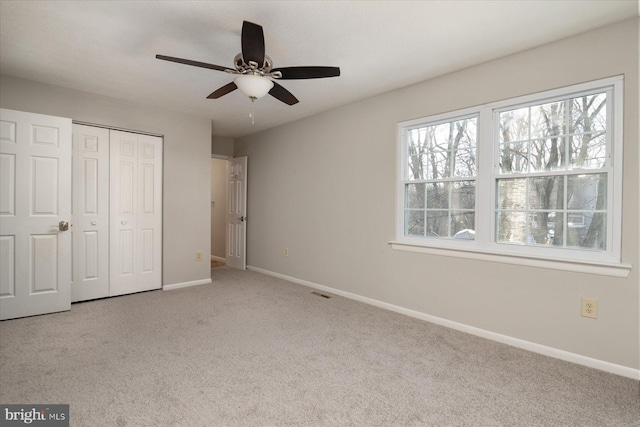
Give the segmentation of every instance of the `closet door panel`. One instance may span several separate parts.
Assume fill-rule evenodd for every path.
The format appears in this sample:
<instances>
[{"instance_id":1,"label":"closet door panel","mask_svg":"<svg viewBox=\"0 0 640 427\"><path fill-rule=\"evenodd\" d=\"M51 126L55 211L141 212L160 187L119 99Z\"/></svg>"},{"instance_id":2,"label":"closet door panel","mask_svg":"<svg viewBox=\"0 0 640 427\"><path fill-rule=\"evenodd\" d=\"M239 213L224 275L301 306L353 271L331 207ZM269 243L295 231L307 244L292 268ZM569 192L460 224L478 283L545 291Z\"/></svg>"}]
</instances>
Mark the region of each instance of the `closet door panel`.
<instances>
[{"instance_id":1,"label":"closet door panel","mask_svg":"<svg viewBox=\"0 0 640 427\"><path fill-rule=\"evenodd\" d=\"M73 260L72 301L81 301L105 297L109 295L109 130L104 128L74 124L73 129L74 158L73 197Z\"/></svg>"},{"instance_id":2,"label":"closet door panel","mask_svg":"<svg viewBox=\"0 0 640 427\"><path fill-rule=\"evenodd\" d=\"M140 262L141 280L145 287L152 289L161 283L161 231L162 223L161 219L162 201L162 138L146 135L139 135L138 146L138 173L139 179L138 216L140 243Z\"/></svg>"},{"instance_id":3,"label":"closet door panel","mask_svg":"<svg viewBox=\"0 0 640 427\"><path fill-rule=\"evenodd\" d=\"M110 296L161 288L161 200L162 138L119 131L111 131L111 283Z\"/></svg>"},{"instance_id":4,"label":"closet door panel","mask_svg":"<svg viewBox=\"0 0 640 427\"><path fill-rule=\"evenodd\" d=\"M136 250L135 231L136 227L135 206L136 190L135 179L137 170L136 159L137 135L132 133L110 130L110 137L110 274L110 296L125 294L130 289L135 287L135 256Z\"/></svg>"}]
</instances>

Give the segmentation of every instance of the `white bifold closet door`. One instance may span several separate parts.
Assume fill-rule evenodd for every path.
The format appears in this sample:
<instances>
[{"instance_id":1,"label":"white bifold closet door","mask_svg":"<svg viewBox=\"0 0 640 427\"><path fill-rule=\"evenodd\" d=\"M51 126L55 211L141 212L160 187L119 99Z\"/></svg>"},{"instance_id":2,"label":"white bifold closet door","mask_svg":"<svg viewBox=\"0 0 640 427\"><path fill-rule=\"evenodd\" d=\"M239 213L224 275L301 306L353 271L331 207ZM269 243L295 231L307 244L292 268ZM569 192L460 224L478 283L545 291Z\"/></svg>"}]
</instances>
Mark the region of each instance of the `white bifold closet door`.
<instances>
[{"instance_id":1,"label":"white bifold closet door","mask_svg":"<svg viewBox=\"0 0 640 427\"><path fill-rule=\"evenodd\" d=\"M73 124L73 225L72 229L73 251L71 297L72 302L89 300L109 296L109 129L85 125Z\"/></svg>"},{"instance_id":2,"label":"white bifold closet door","mask_svg":"<svg viewBox=\"0 0 640 427\"><path fill-rule=\"evenodd\" d=\"M154 136L111 130L110 139L110 296L161 288L162 230L162 138Z\"/></svg>"}]
</instances>

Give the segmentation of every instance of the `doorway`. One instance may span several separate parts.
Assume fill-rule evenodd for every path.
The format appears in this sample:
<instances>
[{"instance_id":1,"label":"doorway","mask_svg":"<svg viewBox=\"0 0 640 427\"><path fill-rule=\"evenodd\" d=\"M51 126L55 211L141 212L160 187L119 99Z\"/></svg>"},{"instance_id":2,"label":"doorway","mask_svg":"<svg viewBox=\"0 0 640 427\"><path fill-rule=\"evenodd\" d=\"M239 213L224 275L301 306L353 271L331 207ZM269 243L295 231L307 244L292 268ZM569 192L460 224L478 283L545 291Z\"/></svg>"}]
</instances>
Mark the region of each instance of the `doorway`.
<instances>
[{"instance_id":1,"label":"doorway","mask_svg":"<svg viewBox=\"0 0 640 427\"><path fill-rule=\"evenodd\" d=\"M247 156L233 158L213 156L211 162L211 253L212 265L218 266L222 263L227 266L244 270L246 266L247 194Z\"/></svg>"},{"instance_id":2,"label":"doorway","mask_svg":"<svg viewBox=\"0 0 640 427\"><path fill-rule=\"evenodd\" d=\"M220 158L212 158L211 161L211 268L226 266L226 223L227 201L227 193L226 176L227 160Z\"/></svg>"}]
</instances>

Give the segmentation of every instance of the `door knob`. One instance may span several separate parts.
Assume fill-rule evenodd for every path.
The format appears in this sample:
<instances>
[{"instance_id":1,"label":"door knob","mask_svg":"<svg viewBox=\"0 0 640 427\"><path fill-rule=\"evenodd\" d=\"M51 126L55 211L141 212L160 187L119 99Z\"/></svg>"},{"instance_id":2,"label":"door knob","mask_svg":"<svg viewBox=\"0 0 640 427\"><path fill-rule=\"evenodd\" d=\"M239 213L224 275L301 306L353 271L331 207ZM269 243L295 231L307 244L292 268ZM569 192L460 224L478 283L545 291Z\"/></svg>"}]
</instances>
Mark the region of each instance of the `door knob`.
<instances>
[{"instance_id":1,"label":"door knob","mask_svg":"<svg viewBox=\"0 0 640 427\"><path fill-rule=\"evenodd\" d=\"M97 221L91 221L90 224L94 226L97 225Z\"/></svg>"},{"instance_id":2,"label":"door knob","mask_svg":"<svg viewBox=\"0 0 640 427\"><path fill-rule=\"evenodd\" d=\"M126 220L122 220L121 223L122 225L126 225L127 223L127 221Z\"/></svg>"},{"instance_id":3,"label":"door knob","mask_svg":"<svg viewBox=\"0 0 640 427\"><path fill-rule=\"evenodd\" d=\"M51 226L53 227L57 227L59 231L67 231L69 228L69 223L66 221L61 221L57 224Z\"/></svg>"},{"instance_id":4,"label":"door knob","mask_svg":"<svg viewBox=\"0 0 640 427\"><path fill-rule=\"evenodd\" d=\"M243 216L242 216L238 219L242 222L243 222L247 220L247 217Z\"/></svg>"}]
</instances>

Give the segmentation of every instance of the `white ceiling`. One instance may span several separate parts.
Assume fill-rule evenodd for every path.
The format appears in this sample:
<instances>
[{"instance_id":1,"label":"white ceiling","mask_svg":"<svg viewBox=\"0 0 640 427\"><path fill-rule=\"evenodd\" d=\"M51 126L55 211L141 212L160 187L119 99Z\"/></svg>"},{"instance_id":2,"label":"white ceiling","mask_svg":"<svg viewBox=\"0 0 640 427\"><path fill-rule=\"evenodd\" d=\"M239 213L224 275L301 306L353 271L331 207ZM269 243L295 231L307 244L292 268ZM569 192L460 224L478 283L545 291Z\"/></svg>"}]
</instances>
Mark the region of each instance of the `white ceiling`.
<instances>
[{"instance_id":1,"label":"white ceiling","mask_svg":"<svg viewBox=\"0 0 640 427\"><path fill-rule=\"evenodd\" d=\"M479 1L475 0L444 1L64 1L1 1L0 6L0 73L212 118L213 135L236 138L384 92L638 15L638 2L634 0ZM210 92L231 81L233 76L221 72L157 60L156 53L232 67L234 57L240 50L240 33L243 19L263 25L267 52L276 67L308 65L340 66L342 74L339 78L281 81L301 102L290 107L267 95L254 104L255 124L248 117L251 107L250 100L237 91L216 100L205 99Z\"/></svg>"}]
</instances>

